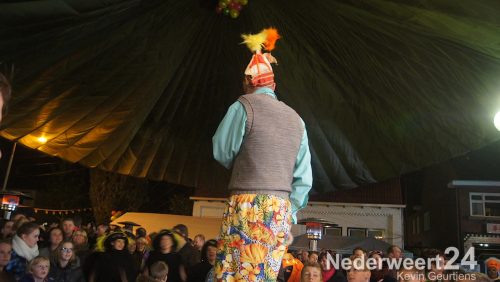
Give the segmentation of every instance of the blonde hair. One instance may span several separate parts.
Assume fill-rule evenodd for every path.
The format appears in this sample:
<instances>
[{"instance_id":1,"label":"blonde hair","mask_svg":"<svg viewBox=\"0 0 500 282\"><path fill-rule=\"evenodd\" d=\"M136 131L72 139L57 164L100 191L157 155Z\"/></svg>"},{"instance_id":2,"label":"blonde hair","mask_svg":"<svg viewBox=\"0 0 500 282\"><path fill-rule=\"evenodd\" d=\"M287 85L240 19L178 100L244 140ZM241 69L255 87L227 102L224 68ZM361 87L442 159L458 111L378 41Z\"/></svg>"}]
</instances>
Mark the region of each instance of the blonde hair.
<instances>
[{"instance_id":1,"label":"blonde hair","mask_svg":"<svg viewBox=\"0 0 500 282\"><path fill-rule=\"evenodd\" d=\"M167 264L165 262L161 261L156 261L158 262L153 263L149 269L150 274L154 279L162 281L167 277L169 269Z\"/></svg>"},{"instance_id":2,"label":"blonde hair","mask_svg":"<svg viewBox=\"0 0 500 282\"><path fill-rule=\"evenodd\" d=\"M322 270L321 265L317 262L309 263L311 262L309 262L304 264L301 273L301 280L305 278L306 268L315 268L319 270L320 277L320 281L323 281Z\"/></svg>"},{"instance_id":3,"label":"blonde hair","mask_svg":"<svg viewBox=\"0 0 500 282\"><path fill-rule=\"evenodd\" d=\"M144 244L145 246L144 245L145 250L150 250L151 248L149 243L147 239L143 237L140 237L136 239L136 247L139 242L140 242Z\"/></svg>"},{"instance_id":4,"label":"blonde hair","mask_svg":"<svg viewBox=\"0 0 500 282\"><path fill-rule=\"evenodd\" d=\"M84 230L76 230L72 235L72 239L76 236L82 235L81 236L85 237L85 242L89 241L88 240L87 232Z\"/></svg>"},{"instance_id":5,"label":"blonde hair","mask_svg":"<svg viewBox=\"0 0 500 282\"><path fill-rule=\"evenodd\" d=\"M30 262L28 268L31 273L33 271L33 267L41 263L42 262L47 262L49 266L49 270L50 268L50 261L47 257L41 256L37 256Z\"/></svg>"},{"instance_id":6,"label":"blonde hair","mask_svg":"<svg viewBox=\"0 0 500 282\"><path fill-rule=\"evenodd\" d=\"M202 234L198 234L194 237L194 241L196 238L201 238L204 242L205 240L205 236Z\"/></svg>"}]
</instances>

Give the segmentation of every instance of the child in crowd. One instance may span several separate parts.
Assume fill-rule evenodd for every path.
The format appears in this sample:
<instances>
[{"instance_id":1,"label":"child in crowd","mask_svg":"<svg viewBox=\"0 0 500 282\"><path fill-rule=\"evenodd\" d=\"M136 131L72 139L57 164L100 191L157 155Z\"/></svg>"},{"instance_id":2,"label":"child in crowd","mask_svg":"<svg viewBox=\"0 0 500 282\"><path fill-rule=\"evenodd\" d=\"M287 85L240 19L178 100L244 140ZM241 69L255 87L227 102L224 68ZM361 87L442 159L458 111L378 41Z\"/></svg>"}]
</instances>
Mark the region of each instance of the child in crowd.
<instances>
[{"instance_id":1,"label":"child in crowd","mask_svg":"<svg viewBox=\"0 0 500 282\"><path fill-rule=\"evenodd\" d=\"M320 264L316 262L317 263L306 263L303 268L301 274L301 282L321 282L323 281L322 272Z\"/></svg>"},{"instance_id":2,"label":"child in crowd","mask_svg":"<svg viewBox=\"0 0 500 282\"><path fill-rule=\"evenodd\" d=\"M50 262L48 258L41 256L36 256L30 263L28 267L29 271L29 273L27 274L18 281L21 282L46 282L50 281L47 277L49 273L50 266Z\"/></svg>"},{"instance_id":3,"label":"child in crowd","mask_svg":"<svg viewBox=\"0 0 500 282\"><path fill-rule=\"evenodd\" d=\"M166 263L162 261L158 261L154 263L153 263L151 267L150 268L150 276L146 276L142 274L138 276L136 282L166 282L168 277L168 267Z\"/></svg>"}]
</instances>

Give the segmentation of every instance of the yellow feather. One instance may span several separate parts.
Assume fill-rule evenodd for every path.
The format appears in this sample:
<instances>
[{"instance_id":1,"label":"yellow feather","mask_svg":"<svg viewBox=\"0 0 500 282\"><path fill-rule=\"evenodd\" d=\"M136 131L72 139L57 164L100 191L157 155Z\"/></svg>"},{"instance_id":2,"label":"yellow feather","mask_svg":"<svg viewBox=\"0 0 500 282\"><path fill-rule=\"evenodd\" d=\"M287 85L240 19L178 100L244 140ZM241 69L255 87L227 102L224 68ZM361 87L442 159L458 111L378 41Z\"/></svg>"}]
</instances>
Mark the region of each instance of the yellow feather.
<instances>
[{"instance_id":1,"label":"yellow feather","mask_svg":"<svg viewBox=\"0 0 500 282\"><path fill-rule=\"evenodd\" d=\"M264 30L257 34L242 34L243 41L242 43L246 44L249 49L253 52L257 52L262 50L263 46L266 41L267 37L267 32Z\"/></svg>"}]
</instances>

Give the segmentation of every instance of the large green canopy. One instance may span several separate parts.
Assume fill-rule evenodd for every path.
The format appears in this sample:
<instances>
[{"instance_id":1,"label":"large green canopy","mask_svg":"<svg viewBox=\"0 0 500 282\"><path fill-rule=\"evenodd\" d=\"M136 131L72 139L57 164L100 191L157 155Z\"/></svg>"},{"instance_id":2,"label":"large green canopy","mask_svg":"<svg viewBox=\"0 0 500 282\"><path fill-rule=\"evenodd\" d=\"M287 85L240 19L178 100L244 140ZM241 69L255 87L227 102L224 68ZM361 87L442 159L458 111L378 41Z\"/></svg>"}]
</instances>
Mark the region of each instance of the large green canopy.
<instances>
[{"instance_id":1,"label":"large green canopy","mask_svg":"<svg viewBox=\"0 0 500 282\"><path fill-rule=\"evenodd\" d=\"M14 66L13 84L15 89L9 113L2 123L1 136L54 156L91 167L194 187L202 194L216 196L224 193L229 173L212 159L211 138L227 108L241 93L242 73L252 54L240 43L240 33L255 33L268 26L278 27L282 37L273 53L280 63L275 69L278 97L302 115L307 127L313 159L314 191L322 193L387 179L480 148L500 138L491 121L500 104L500 2L495 0L435 0L431 1L363 0L250 0L238 19L217 15L209 1L71 0L40 0L36 1L12 1L0 5L0 61ZM39 142L39 136L48 139L45 144Z\"/></svg>"}]
</instances>

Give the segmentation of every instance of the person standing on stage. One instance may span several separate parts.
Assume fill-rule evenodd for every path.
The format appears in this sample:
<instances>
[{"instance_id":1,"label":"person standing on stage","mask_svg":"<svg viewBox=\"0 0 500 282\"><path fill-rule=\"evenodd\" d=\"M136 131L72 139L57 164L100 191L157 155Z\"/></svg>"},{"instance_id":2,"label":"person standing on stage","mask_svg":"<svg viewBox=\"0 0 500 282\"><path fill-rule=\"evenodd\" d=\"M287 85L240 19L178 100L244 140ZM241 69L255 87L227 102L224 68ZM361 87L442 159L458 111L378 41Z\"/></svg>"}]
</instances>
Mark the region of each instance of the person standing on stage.
<instances>
[{"instance_id":1,"label":"person standing on stage","mask_svg":"<svg viewBox=\"0 0 500 282\"><path fill-rule=\"evenodd\" d=\"M270 53L262 53L262 46L268 51L274 50L274 45L279 36L275 29L266 29L255 35L243 35L244 41L254 54L245 71L243 83L244 93L229 109L213 137L213 148L214 158L225 167L233 170L229 186L230 196L227 202L218 243L217 259L215 265L215 278L219 281L227 281L235 278L249 281L276 280L283 255L289 242L290 225L296 222L296 212L307 205L308 193L312 185L312 174L306 127L297 112L276 98L274 75L271 63L278 63Z\"/></svg>"}]
</instances>

